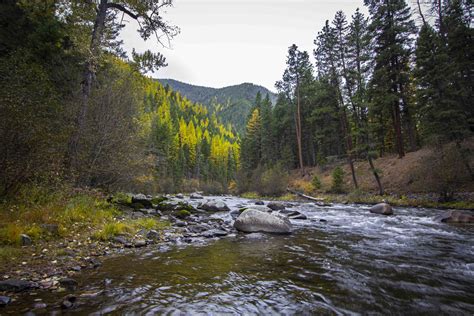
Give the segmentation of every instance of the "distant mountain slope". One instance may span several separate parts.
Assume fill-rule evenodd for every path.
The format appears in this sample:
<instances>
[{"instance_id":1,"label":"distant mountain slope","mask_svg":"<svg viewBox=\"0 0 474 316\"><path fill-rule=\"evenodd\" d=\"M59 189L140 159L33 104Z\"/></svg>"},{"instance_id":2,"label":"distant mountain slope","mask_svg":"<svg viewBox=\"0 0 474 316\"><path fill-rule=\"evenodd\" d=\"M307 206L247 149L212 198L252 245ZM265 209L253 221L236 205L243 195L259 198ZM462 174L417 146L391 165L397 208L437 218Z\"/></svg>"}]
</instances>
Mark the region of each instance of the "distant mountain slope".
<instances>
[{"instance_id":1,"label":"distant mountain slope","mask_svg":"<svg viewBox=\"0 0 474 316\"><path fill-rule=\"evenodd\" d=\"M245 122L258 92L262 93L262 99L268 93L273 104L276 102L276 95L264 87L248 83L244 83L237 85L220 88L214 88L197 86L170 79L156 79L165 86L169 85L173 90L178 91L192 101L200 103L206 106L212 112L219 116L222 122L226 123L231 123L235 128L238 133L242 132L245 126Z\"/></svg>"}]
</instances>

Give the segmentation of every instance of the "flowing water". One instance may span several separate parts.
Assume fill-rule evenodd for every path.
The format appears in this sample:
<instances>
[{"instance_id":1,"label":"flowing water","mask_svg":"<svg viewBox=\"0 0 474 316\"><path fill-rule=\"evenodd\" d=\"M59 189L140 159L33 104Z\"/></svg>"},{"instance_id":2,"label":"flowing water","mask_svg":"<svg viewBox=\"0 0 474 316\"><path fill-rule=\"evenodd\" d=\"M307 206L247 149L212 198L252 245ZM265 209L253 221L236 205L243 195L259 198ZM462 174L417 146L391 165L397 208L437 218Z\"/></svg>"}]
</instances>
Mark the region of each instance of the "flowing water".
<instances>
[{"instance_id":1,"label":"flowing water","mask_svg":"<svg viewBox=\"0 0 474 316\"><path fill-rule=\"evenodd\" d=\"M395 216L372 215L365 206L341 205L326 207L294 203L294 208L307 215L308 220L296 220L293 235L237 234L199 244L188 245L184 243L148 248L142 253L108 258L98 270L84 272L79 278L84 290L103 293L80 304L74 311L79 313L150 314L180 315L185 314L271 314L326 315L379 314L474 315L474 227L438 223L433 218L445 211L407 208L395 208ZM247 200L233 198L225 200L232 207ZM231 221L230 217L226 212L213 215ZM44 301L48 302L48 294L44 294Z\"/></svg>"}]
</instances>

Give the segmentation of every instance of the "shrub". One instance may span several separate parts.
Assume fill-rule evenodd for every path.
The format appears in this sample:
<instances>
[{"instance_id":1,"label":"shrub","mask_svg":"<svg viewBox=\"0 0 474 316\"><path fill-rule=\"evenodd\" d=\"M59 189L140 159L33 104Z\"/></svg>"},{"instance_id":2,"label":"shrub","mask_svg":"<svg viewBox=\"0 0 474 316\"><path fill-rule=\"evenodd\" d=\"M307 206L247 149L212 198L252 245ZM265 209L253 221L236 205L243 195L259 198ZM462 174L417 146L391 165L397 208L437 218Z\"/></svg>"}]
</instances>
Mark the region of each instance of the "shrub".
<instances>
[{"instance_id":1,"label":"shrub","mask_svg":"<svg viewBox=\"0 0 474 316\"><path fill-rule=\"evenodd\" d=\"M317 175L313 175L315 176L313 177L311 183L313 187L314 190L318 190L321 189L321 182L318 176Z\"/></svg>"},{"instance_id":2,"label":"shrub","mask_svg":"<svg viewBox=\"0 0 474 316\"><path fill-rule=\"evenodd\" d=\"M335 193L342 193L344 192L343 188L343 184L344 172L341 167L339 167L339 166L335 168L332 173L332 184L331 191Z\"/></svg>"},{"instance_id":3,"label":"shrub","mask_svg":"<svg viewBox=\"0 0 474 316\"><path fill-rule=\"evenodd\" d=\"M288 173L279 166L276 166L271 168L264 171L261 177L260 185L256 188L258 193L265 196L277 196L281 195L285 192L288 185Z\"/></svg>"}]
</instances>

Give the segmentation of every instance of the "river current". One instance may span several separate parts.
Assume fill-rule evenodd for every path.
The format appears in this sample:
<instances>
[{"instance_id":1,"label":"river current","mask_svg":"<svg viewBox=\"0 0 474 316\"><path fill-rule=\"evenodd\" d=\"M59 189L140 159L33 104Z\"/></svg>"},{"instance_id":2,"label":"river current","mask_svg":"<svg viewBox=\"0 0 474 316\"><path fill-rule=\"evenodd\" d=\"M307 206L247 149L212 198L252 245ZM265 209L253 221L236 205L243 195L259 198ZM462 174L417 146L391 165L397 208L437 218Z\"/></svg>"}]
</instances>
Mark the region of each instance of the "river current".
<instances>
[{"instance_id":1,"label":"river current","mask_svg":"<svg viewBox=\"0 0 474 316\"><path fill-rule=\"evenodd\" d=\"M306 215L308 220L293 220L294 230L291 235L245 234L236 233L219 239L207 239L203 242L189 244L179 241L173 244L153 246L132 255L117 256L106 259L100 268L82 273L78 279L84 291L102 293L89 299L71 312L82 314L154 314L177 315L199 314L288 315L341 315L378 314L405 315L412 314L435 315L474 315L474 230L472 226L453 225L437 222L434 218L446 211L417 208L394 208L394 217L368 213L368 206L346 205L334 205L330 207L318 207L311 203L292 203L294 209ZM248 200L228 197L224 201L234 210L238 204L249 204ZM228 221L232 220L228 213L217 213L212 216ZM44 301L48 301L47 294L43 294Z\"/></svg>"}]
</instances>

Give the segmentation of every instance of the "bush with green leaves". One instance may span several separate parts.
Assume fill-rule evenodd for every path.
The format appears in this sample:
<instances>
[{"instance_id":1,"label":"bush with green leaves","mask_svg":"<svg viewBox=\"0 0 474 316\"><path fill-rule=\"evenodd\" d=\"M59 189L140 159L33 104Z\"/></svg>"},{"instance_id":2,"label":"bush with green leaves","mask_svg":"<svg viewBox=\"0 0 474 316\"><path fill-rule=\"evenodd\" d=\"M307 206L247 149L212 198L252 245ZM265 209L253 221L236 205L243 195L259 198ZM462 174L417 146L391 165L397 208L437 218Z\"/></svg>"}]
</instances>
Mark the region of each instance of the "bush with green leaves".
<instances>
[{"instance_id":1,"label":"bush with green leaves","mask_svg":"<svg viewBox=\"0 0 474 316\"><path fill-rule=\"evenodd\" d=\"M314 189L314 190L318 190L321 189L322 185L320 180L318 176L317 175L313 175L315 176L313 177L311 183Z\"/></svg>"}]
</instances>

